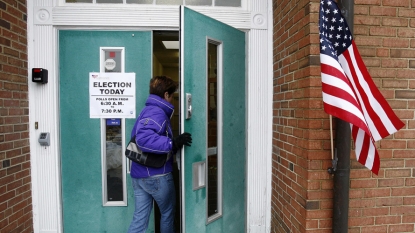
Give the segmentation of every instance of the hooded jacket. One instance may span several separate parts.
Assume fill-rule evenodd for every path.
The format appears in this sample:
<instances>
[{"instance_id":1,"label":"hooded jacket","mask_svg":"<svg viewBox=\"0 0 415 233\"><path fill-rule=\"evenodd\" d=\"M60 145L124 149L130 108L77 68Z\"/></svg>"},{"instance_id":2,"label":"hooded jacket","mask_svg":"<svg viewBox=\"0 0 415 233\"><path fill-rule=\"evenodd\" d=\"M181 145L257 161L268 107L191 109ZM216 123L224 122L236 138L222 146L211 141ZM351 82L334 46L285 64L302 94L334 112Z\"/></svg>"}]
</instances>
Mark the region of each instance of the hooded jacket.
<instances>
[{"instance_id":1,"label":"hooded jacket","mask_svg":"<svg viewBox=\"0 0 415 233\"><path fill-rule=\"evenodd\" d=\"M165 154L171 152L173 147L172 142L173 137L171 127L170 118L172 117L174 110L174 106L162 98L156 95L150 94L146 101L145 106L138 117L132 130L131 136L136 135L136 142L138 147L144 152L149 152L159 154ZM142 178L164 174L171 172L173 167L173 156L171 156L164 166L160 168L155 168L149 167L133 162L130 173L133 178Z\"/></svg>"}]
</instances>

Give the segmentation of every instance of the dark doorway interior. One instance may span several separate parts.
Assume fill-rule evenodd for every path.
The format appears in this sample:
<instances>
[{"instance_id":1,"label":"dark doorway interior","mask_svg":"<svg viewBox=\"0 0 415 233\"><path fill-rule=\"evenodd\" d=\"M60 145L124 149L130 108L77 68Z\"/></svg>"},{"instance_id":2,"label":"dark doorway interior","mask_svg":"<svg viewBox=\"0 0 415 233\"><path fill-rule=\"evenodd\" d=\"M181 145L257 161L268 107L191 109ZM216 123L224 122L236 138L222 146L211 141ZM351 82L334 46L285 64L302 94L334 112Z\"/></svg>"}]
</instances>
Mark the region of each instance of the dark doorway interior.
<instances>
[{"instance_id":1,"label":"dark doorway interior","mask_svg":"<svg viewBox=\"0 0 415 233\"><path fill-rule=\"evenodd\" d=\"M179 31L153 31L153 76L160 75L165 75L170 77L177 82L179 82L179 49L168 49L163 43L163 41L178 42L179 40ZM181 224L180 183L180 173L178 168L179 165L175 159L174 166L173 175L175 183L176 193L176 205L175 230L177 233L181 232L180 224ZM179 124L180 120L179 116L180 110L179 102L180 92L174 93L174 99L173 103L175 107L174 115L171 120L173 131L173 135L178 136L180 127ZM160 233L160 211L155 203L155 233Z\"/></svg>"}]
</instances>

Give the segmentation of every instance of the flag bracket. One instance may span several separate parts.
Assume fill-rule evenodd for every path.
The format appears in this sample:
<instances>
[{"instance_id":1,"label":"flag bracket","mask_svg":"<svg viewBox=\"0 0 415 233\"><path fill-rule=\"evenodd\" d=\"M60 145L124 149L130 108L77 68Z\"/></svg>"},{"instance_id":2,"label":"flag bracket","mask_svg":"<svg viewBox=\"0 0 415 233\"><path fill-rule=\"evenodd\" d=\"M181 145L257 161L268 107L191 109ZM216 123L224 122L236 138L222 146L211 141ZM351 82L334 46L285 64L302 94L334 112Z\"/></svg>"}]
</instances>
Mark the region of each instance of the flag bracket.
<instances>
[{"instance_id":1,"label":"flag bracket","mask_svg":"<svg viewBox=\"0 0 415 233\"><path fill-rule=\"evenodd\" d=\"M329 167L327 170L329 174L334 174L336 172L337 168L338 159L337 154L337 149L335 149L334 158L332 160L332 167Z\"/></svg>"}]
</instances>

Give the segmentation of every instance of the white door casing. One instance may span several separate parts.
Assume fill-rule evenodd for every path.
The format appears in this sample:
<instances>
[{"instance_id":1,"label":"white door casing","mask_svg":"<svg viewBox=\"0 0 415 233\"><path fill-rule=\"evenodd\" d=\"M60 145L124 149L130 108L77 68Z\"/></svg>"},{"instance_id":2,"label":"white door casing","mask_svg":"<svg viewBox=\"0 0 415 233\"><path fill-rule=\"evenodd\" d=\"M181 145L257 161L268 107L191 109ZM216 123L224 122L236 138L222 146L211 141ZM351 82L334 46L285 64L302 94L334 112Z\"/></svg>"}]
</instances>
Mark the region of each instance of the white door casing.
<instances>
[{"instance_id":1,"label":"white door casing","mask_svg":"<svg viewBox=\"0 0 415 233\"><path fill-rule=\"evenodd\" d=\"M137 5L125 7L117 5L117 7L82 5L59 6L56 0L35 0L27 1L28 17L28 70L37 67L48 69L49 79L48 84L39 84L31 82L30 72L28 79L29 94L30 142L34 232L62 232L62 218L60 185L60 147L59 129L58 42L57 33L59 29L63 28L67 29L136 30L144 29L149 30L178 30L179 24L179 6L151 6L141 7ZM246 213L248 214L246 223L248 232L269 232L271 216L272 139L272 1L251 0L247 2L246 10L234 8L224 8L216 9L204 7L189 7L195 10L241 30L246 30L247 52L248 57L247 62L246 105L247 113L247 188ZM51 145L47 147L39 146L38 139L40 132L50 132L50 139ZM38 129L34 128L37 121Z\"/></svg>"}]
</instances>

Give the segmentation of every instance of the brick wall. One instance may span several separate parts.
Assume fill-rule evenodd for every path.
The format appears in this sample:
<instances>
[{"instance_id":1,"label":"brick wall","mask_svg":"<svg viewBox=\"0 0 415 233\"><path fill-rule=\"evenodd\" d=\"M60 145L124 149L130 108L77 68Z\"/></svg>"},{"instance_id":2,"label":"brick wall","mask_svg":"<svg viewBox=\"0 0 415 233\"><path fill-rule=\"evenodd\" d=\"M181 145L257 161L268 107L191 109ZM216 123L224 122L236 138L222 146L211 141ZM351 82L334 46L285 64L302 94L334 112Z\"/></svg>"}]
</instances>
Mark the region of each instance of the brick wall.
<instances>
[{"instance_id":1,"label":"brick wall","mask_svg":"<svg viewBox=\"0 0 415 233\"><path fill-rule=\"evenodd\" d=\"M415 59L415 1L387 0L366 1L355 1L355 35L356 43L370 73L385 97L406 126L395 134L377 143L381 160L381 169L378 176L373 175L355 162L351 174L349 224L349 232L415 232L415 200L414 145L415 132L414 127L415 67L414 63Z\"/></svg>"},{"instance_id":2,"label":"brick wall","mask_svg":"<svg viewBox=\"0 0 415 233\"><path fill-rule=\"evenodd\" d=\"M329 118L322 108L319 56L318 17L319 1L311 0L273 0L274 24L274 88L273 155L272 232L332 232L332 218L333 178L327 172L327 168L331 166ZM355 0L354 14L354 38L365 63L377 86L406 126L398 132L376 143L381 159L381 167L379 175L375 175L356 161L352 144L349 210L349 233L370 232L414 232L415 212L415 161L414 156L415 142L415 124L414 120L415 96L415 0Z\"/></svg>"},{"instance_id":3,"label":"brick wall","mask_svg":"<svg viewBox=\"0 0 415 233\"><path fill-rule=\"evenodd\" d=\"M30 166L29 135L28 83L27 62L27 28L26 21L27 17L26 0L0 0L0 111L0 233L12 233L33 232Z\"/></svg>"}]
</instances>

